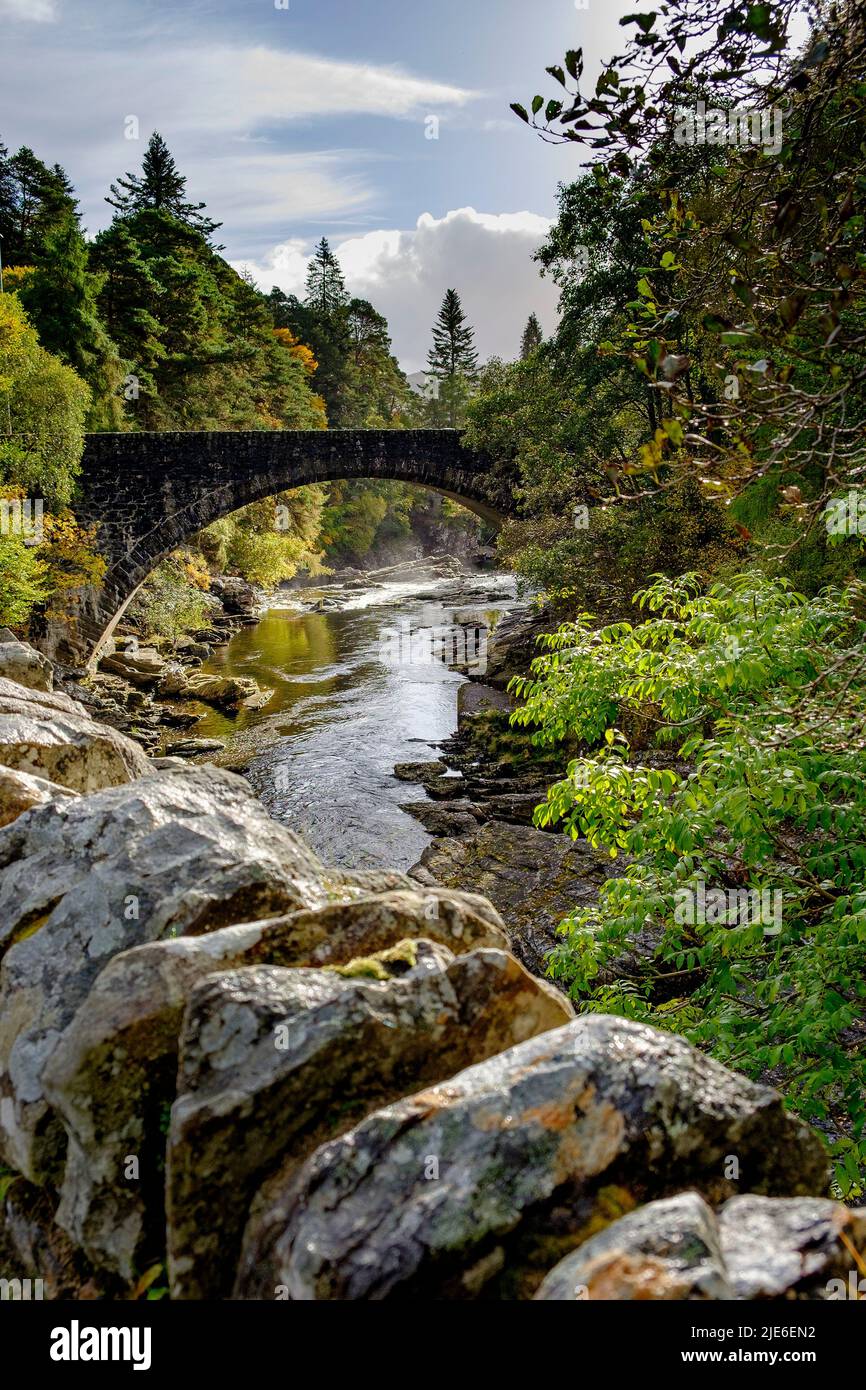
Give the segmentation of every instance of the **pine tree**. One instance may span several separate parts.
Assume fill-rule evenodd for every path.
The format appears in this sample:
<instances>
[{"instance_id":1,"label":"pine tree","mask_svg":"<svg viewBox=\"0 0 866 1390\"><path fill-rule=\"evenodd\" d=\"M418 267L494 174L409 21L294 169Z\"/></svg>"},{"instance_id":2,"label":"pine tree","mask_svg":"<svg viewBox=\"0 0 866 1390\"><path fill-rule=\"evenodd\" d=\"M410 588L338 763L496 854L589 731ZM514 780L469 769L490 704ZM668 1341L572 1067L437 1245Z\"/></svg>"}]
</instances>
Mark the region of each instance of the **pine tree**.
<instances>
[{"instance_id":1,"label":"pine tree","mask_svg":"<svg viewBox=\"0 0 866 1390\"><path fill-rule=\"evenodd\" d=\"M526 360L541 344L543 340L543 333L538 319L534 311L529 317L522 337L520 353L521 360Z\"/></svg>"},{"instance_id":2,"label":"pine tree","mask_svg":"<svg viewBox=\"0 0 866 1390\"><path fill-rule=\"evenodd\" d=\"M76 203L71 186L63 170L57 164L51 170L27 147L23 147L12 157L0 143L0 228L4 265L33 265L41 256L45 239L65 216L76 211Z\"/></svg>"},{"instance_id":3,"label":"pine tree","mask_svg":"<svg viewBox=\"0 0 866 1390\"><path fill-rule=\"evenodd\" d=\"M328 318L341 308L347 305L349 298L339 263L326 238L323 237L317 247L308 270L306 286L306 306L324 318Z\"/></svg>"},{"instance_id":4,"label":"pine tree","mask_svg":"<svg viewBox=\"0 0 866 1390\"><path fill-rule=\"evenodd\" d=\"M478 357L474 344L474 333L464 314L459 296L453 288L446 292L433 333L433 347L428 355L428 364L431 374L440 380L461 375L471 378L477 373Z\"/></svg>"},{"instance_id":5,"label":"pine tree","mask_svg":"<svg viewBox=\"0 0 866 1390\"><path fill-rule=\"evenodd\" d=\"M185 200L187 179L180 173L163 137L155 131L149 141L143 158L141 176L129 172L111 186L111 196L105 200L124 217L148 209L166 212L175 219L209 238L222 224L201 215L205 203L193 204Z\"/></svg>"}]
</instances>

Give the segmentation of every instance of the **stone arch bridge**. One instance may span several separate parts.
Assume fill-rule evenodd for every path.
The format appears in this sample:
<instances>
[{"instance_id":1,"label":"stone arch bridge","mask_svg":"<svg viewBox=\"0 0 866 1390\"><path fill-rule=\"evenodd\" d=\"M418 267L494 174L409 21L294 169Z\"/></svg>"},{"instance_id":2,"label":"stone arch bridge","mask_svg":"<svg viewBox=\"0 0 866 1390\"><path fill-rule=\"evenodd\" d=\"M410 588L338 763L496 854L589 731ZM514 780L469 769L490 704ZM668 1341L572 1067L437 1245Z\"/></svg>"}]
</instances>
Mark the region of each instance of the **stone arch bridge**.
<instances>
[{"instance_id":1,"label":"stone arch bridge","mask_svg":"<svg viewBox=\"0 0 866 1390\"><path fill-rule=\"evenodd\" d=\"M496 526L516 507L508 484L492 475L490 461L463 446L460 432L453 430L329 430L325 431L127 433L88 435L75 510L80 522L99 525L98 544L108 566L102 586L85 595L78 618L78 642L89 659L98 654L137 589L160 560L210 523L248 504L303 485L347 479L378 478L423 485L457 501Z\"/></svg>"}]
</instances>

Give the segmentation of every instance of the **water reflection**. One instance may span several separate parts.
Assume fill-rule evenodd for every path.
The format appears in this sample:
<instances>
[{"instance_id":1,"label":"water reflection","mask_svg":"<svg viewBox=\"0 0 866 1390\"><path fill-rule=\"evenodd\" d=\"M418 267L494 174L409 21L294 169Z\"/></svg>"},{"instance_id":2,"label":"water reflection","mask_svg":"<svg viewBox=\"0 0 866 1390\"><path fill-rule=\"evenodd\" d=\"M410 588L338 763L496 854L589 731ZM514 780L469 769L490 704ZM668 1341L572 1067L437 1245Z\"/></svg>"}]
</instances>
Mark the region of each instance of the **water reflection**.
<instances>
[{"instance_id":1,"label":"water reflection","mask_svg":"<svg viewBox=\"0 0 866 1390\"><path fill-rule=\"evenodd\" d=\"M435 661L394 664L388 654L387 630L407 621L413 629L449 624L461 600L459 588L426 584L413 600L409 586L402 585L399 594L354 594L339 611L301 613L273 607L255 627L244 629L206 664L206 671L250 677L275 693L259 712L241 711L235 719L210 710L193 733L230 740L232 754L249 758L245 773L272 816L300 832L327 861L354 868L409 868L430 839L419 823L400 809L400 803L425 798L420 788L393 779L394 763L435 759L435 743L449 736L456 726L456 691L464 678ZM474 596L469 601L497 616L514 598L479 602ZM502 595L504 576L489 577L490 591ZM441 586L442 598L430 594Z\"/></svg>"}]
</instances>

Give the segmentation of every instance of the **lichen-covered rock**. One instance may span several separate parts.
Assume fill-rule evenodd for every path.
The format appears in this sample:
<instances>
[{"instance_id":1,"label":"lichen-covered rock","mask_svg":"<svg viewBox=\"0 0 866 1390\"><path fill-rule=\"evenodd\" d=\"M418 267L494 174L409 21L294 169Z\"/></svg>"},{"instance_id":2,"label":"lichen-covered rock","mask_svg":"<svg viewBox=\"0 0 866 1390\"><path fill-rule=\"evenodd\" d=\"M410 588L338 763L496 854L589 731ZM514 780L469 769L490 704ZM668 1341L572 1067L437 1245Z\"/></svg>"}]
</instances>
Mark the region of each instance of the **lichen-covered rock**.
<instances>
[{"instance_id":1,"label":"lichen-covered rock","mask_svg":"<svg viewBox=\"0 0 866 1390\"><path fill-rule=\"evenodd\" d=\"M254 1190L279 1162L282 1166L277 1187L316 1144L347 1127L372 1109L528 1037L556 1027L569 1017L570 1005L550 987L530 976L511 955L487 948L456 958L439 944L409 941L361 966L328 971L255 968L210 978L194 990L184 1024L178 1080L179 1095L172 1109L166 1167L169 1269L173 1298L201 1298L231 1291L230 1267ZM256 1245L265 1248L274 1230L271 1209L256 1230Z\"/></svg>"},{"instance_id":2,"label":"lichen-covered rock","mask_svg":"<svg viewBox=\"0 0 866 1390\"><path fill-rule=\"evenodd\" d=\"M839 1300L866 1297L866 1279L862 1278L866 1251L866 1211L853 1210L827 1199L772 1199L751 1194L731 1198L719 1213L721 1246L735 1298L742 1299L794 1298Z\"/></svg>"},{"instance_id":3,"label":"lichen-covered rock","mask_svg":"<svg viewBox=\"0 0 866 1390\"><path fill-rule=\"evenodd\" d=\"M64 1125L68 1139L56 1221L95 1264L131 1281L137 1257L153 1231L155 1253L161 1249L162 1183L158 1180L164 1152L163 1120L174 1097L179 1035L186 999L193 985L210 973L256 960L269 923L255 923L228 927L206 935L153 942L121 953L108 963L54 1049L41 1075L44 1096ZM129 1179L128 1159L135 1158L137 1178Z\"/></svg>"},{"instance_id":4,"label":"lichen-covered rock","mask_svg":"<svg viewBox=\"0 0 866 1390\"><path fill-rule=\"evenodd\" d=\"M679 1038L621 1018L588 1015L471 1068L448 1082L390 1106L318 1150L281 1191L268 1193L274 1224L282 1228L271 1245L248 1233L238 1284L239 1296L268 1297L280 1286L294 1299L380 1299L391 1295L460 1298L486 1291L508 1297L531 1297L543 1273L602 1224L620 1193L621 1209L692 1186L715 1202L733 1193L725 1174L727 1155L738 1156L741 1185L763 1193L796 1194L822 1191L826 1178L823 1146L814 1132L786 1111L780 1095L726 1070ZM424 1179L434 1158L438 1177Z\"/></svg>"},{"instance_id":5,"label":"lichen-covered rock","mask_svg":"<svg viewBox=\"0 0 866 1390\"><path fill-rule=\"evenodd\" d=\"M138 744L113 728L92 720L82 705L59 692L27 688L0 677L0 764L86 794L128 782L149 772L148 760Z\"/></svg>"},{"instance_id":6,"label":"lichen-covered rock","mask_svg":"<svg viewBox=\"0 0 866 1390\"><path fill-rule=\"evenodd\" d=\"M653 1202L623 1217L587 1241L553 1268L534 1297L544 1301L663 1301L693 1299L730 1299L734 1296L726 1274L714 1212L697 1192L687 1192Z\"/></svg>"},{"instance_id":7,"label":"lichen-covered rock","mask_svg":"<svg viewBox=\"0 0 866 1390\"><path fill-rule=\"evenodd\" d=\"M244 965L267 964L283 966L355 962L354 970L364 969L364 960L410 937L429 937L457 952L504 944L505 936L491 907L482 900L445 891L426 893L388 893L228 928L200 936L159 941L122 952L106 966L56 1046L42 1075L43 1092L67 1128L68 1141L58 1220L96 1264L113 1269L129 1280L138 1249L158 1220L163 1195L151 1184L127 1180L124 1159L135 1154L142 1171L153 1172L161 1161L165 1138L160 1129L161 1115L174 1098L179 1035L185 1004L194 985L205 976Z\"/></svg>"},{"instance_id":8,"label":"lichen-covered rock","mask_svg":"<svg viewBox=\"0 0 866 1390\"><path fill-rule=\"evenodd\" d=\"M442 889L427 890L413 883L411 891L385 891L294 913L279 926L280 960L274 963L323 966L348 961L359 955L369 955L385 949L404 938L423 936L447 946L456 952L482 946L507 947L507 937L501 918L486 900L477 895Z\"/></svg>"},{"instance_id":9,"label":"lichen-covered rock","mask_svg":"<svg viewBox=\"0 0 866 1390\"><path fill-rule=\"evenodd\" d=\"M191 769L187 772L158 773L90 797L56 801L32 811L0 831L0 986L0 1145L8 1163L34 1181L41 1181L58 1165L61 1133L42 1095L41 1075L48 1057L102 968L120 951L173 934L198 933L323 902L322 864L295 836L269 818L242 779L217 770Z\"/></svg>"},{"instance_id":10,"label":"lichen-covered rock","mask_svg":"<svg viewBox=\"0 0 866 1390\"><path fill-rule=\"evenodd\" d=\"M27 688L48 691L53 690L53 667L48 658L27 644L16 640L8 641L0 640L0 677Z\"/></svg>"},{"instance_id":11,"label":"lichen-covered rock","mask_svg":"<svg viewBox=\"0 0 866 1390\"><path fill-rule=\"evenodd\" d=\"M8 768L0 765L0 828L10 824L25 812L59 798L72 798L76 794L69 789L35 776Z\"/></svg>"}]
</instances>

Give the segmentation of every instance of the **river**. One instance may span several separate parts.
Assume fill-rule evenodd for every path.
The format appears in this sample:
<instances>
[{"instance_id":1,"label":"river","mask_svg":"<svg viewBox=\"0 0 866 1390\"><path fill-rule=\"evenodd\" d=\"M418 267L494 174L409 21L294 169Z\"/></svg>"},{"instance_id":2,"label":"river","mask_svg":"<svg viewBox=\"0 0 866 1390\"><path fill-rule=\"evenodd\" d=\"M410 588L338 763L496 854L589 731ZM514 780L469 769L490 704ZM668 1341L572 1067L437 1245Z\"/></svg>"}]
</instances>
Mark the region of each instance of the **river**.
<instances>
[{"instance_id":1,"label":"river","mask_svg":"<svg viewBox=\"0 0 866 1390\"><path fill-rule=\"evenodd\" d=\"M457 720L457 690L466 677L447 667L449 655L466 655L477 675L483 675L485 628L517 603L514 577L501 574L473 574L458 578L431 578L422 572L405 580L361 588L292 591L253 626L242 629L204 665L204 671L253 678L274 695L260 711L241 711L234 719L211 709L196 727L194 735L228 740L224 762L241 768L272 816L300 833L325 861L354 869L385 868L406 870L417 861L431 837L400 804L426 798L420 786L396 780L394 764L435 760L437 742L453 734ZM463 627L454 627L455 616L470 625L465 654L461 649ZM327 611L312 611L316 604L328 604Z\"/></svg>"}]
</instances>

